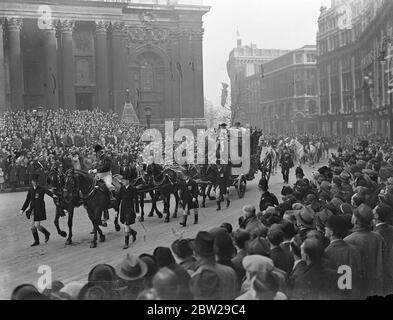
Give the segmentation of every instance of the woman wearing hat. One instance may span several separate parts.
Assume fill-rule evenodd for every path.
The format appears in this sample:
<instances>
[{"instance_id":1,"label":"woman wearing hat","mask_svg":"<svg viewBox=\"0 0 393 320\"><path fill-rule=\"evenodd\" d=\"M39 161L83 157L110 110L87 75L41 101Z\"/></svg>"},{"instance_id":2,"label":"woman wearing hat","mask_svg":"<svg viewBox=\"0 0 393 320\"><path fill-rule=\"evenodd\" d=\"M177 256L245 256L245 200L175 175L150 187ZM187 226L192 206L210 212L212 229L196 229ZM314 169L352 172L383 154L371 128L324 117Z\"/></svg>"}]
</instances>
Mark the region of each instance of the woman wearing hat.
<instances>
[{"instance_id":1,"label":"woman wearing hat","mask_svg":"<svg viewBox=\"0 0 393 320\"><path fill-rule=\"evenodd\" d=\"M28 219L33 215L33 220L31 228L32 234L33 234L34 242L31 246L36 246L40 244L39 239L38 230L44 234L46 243L49 240L50 234L41 224L41 220L42 221L46 220L46 211L44 199L45 194L46 194L53 198L56 197L52 192L45 188L39 185L39 179L38 175L34 175L31 180L31 186L26 197L26 199L20 212L21 216L25 211L30 206L29 210L25 213Z\"/></svg>"}]
</instances>

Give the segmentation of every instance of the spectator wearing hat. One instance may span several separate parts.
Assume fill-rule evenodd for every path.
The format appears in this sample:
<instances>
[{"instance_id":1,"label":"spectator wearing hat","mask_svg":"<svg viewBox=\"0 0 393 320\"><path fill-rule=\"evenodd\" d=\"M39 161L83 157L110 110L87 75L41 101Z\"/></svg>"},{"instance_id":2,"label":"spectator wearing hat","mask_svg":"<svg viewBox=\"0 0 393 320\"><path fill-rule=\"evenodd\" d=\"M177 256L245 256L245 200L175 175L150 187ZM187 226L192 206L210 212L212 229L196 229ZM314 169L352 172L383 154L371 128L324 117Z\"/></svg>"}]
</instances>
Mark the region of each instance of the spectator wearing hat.
<instances>
[{"instance_id":1,"label":"spectator wearing hat","mask_svg":"<svg viewBox=\"0 0 393 320\"><path fill-rule=\"evenodd\" d=\"M179 285L179 297L176 299L182 300L186 300L192 298L189 288L190 275L184 268L177 263L170 249L166 247L157 247L154 251L153 255L155 259L158 268L166 267L172 270L176 275L178 279Z\"/></svg>"},{"instance_id":2,"label":"spectator wearing hat","mask_svg":"<svg viewBox=\"0 0 393 320\"><path fill-rule=\"evenodd\" d=\"M281 229L283 233L283 241L280 246L285 250L288 252L290 252L290 243L292 239L297 233L296 229L294 225L291 221L287 220L283 220L280 224Z\"/></svg>"},{"instance_id":3,"label":"spectator wearing hat","mask_svg":"<svg viewBox=\"0 0 393 320\"><path fill-rule=\"evenodd\" d=\"M52 192L45 188L39 185L38 176L32 176L31 186L27 194L26 199L20 211L21 216L29 206L29 209L26 214L26 215L29 220L32 214L33 218L31 227L32 235L33 233L34 242L31 246L36 246L40 244L39 239L38 230L44 234L45 238L45 242L48 242L50 235L49 231L41 225L41 222L46 220L46 211L44 198L45 194L46 194L53 198L55 197Z\"/></svg>"},{"instance_id":4,"label":"spectator wearing hat","mask_svg":"<svg viewBox=\"0 0 393 320\"><path fill-rule=\"evenodd\" d=\"M293 289L291 293L291 299L298 299L306 300L310 299L315 300L323 299L323 300L336 298L338 293L337 283L338 277L335 270L328 269L323 266L322 261L324 250L323 244L318 239L306 239L301 246L302 259L306 262L306 267L304 267L294 280L293 285Z\"/></svg>"},{"instance_id":5,"label":"spectator wearing hat","mask_svg":"<svg viewBox=\"0 0 393 320\"><path fill-rule=\"evenodd\" d=\"M120 222L124 225L125 241L125 245L124 243L123 249L129 249L129 240L131 234L134 243L136 239L137 232L130 227L135 223L137 207L138 207L137 199L138 195L136 189L130 185L130 181L128 176L123 176L123 184L121 187L119 197Z\"/></svg>"},{"instance_id":6,"label":"spectator wearing hat","mask_svg":"<svg viewBox=\"0 0 393 320\"><path fill-rule=\"evenodd\" d=\"M280 163L282 170L282 174L284 182L284 184L288 184L289 182L289 178L290 170L294 165L294 163L291 155L289 152L288 148L285 145L283 152L280 159Z\"/></svg>"},{"instance_id":7,"label":"spectator wearing hat","mask_svg":"<svg viewBox=\"0 0 393 320\"><path fill-rule=\"evenodd\" d=\"M210 270L216 273L219 279L220 279L219 284L217 291L218 300L233 300L237 295L237 279L235 271L231 268L227 266L216 263L215 259L214 244L214 237L208 232L204 231L200 231L197 235L194 244L194 253L197 260L196 269L195 274L194 272L193 277L199 274L205 270Z\"/></svg>"},{"instance_id":8,"label":"spectator wearing hat","mask_svg":"<svg viewBox=\"0 0 393 320\"><path fill-rule=\"evenodd\" d=\"M192 240L190 239L177 239L172 243L171 248L174 253L180 261L180 266L181 266L188 272L192 274L195 270L196 266L196 260L193 254L192 245L191 247Z\"/></svg>"},{"instance_id":9,"label":"spectator wearing hat","mask_svg":"<svg viewBox=\"0 0 393 320\"><path fill-rule=\"evenodd\" d=\"M373 209L375 224L374 231L382 236L386 244L384 254L384 268L383 272L384 278L383 282L384 292L385 295L393 294L393 226L388 223L392 221L393 215L393 208L383 203L381 203Z\"/></svg>"},{"instance_id":10,"label":"spectator wearing hat","mask_svg":"<svg viewBox=\"0 0 393 320\"><path fill-rule=\"evenodd\" d=\"M241 270L241 279L243 279L245 275L245 271L242 264L242 261L245 256L247 256L247 245L251 238L251 236L249 232L243 229L238 229L234 234L234 241L235 245L238 249L236 255L232 258L232 262L236 267L239 270Z\"/></svg>"},{"instance_id":11,"label":"spectator wearing hat","mask_svg":"<svg viewBox=\"0 0 393 320\"><path fill-rule=\"evenodd\" d=\"M251 280L251 284L250 289L240 296L235 299L237 300L288 300L285 294L279 291L279 279L272 271L268 271L265 275L259 274L255 275Z\"/></svg>"},{"instance_id":12,"label":"spectator wearing hat","mask_svg":"<svg viewBox=\"0 0 393 320\"><path fill-rule=\"evenodd\" d=\"M265 210L270 206L277 206L279 203L277 198L274 194L269 192L268 182L265 178L261 178L258 185L258 188L261 193L261 196L259 204L259 208L262 213Z\"/></svg>"},{"instance_id":13,"label":"spectator wearing hat","mask_svg":"<svg viewBox=\"0 0 393 320\"><path fill-rule=\"evenodd\" d=\"M301 274L302 269L306 267L306 262L302 259L301 248L302 240L300 236L296 235L291 239L290 246L290 251L292 254L294 259L294 263L293 267L291 271L288 275L288 293L293 289L293 285L294 281L299 274Z\"/></svg>"},{"instance_id":14,"label":"spectator wearing hat","mask_svg":"<svg viewBox=\"0 0 393 320\"><path fill-rule=\"evenodd\" d=\"M325 235L330 241L330 243L324 251L324 266L330 269L337 270L339 267L345 265L350 267L352 272L352 290L342 292L344 298L360 298L359 293L360 288L359 284L362 277L362 263L359 250L354 246L349 244L343 240L347 235L351 226L348 223L347 219L341 215L332 215L327 220L325 230Z\"/></svg>"},{"instance_id":15,"label":"spectator wearing hat","mask_svg":"<svg viewBox=\"0 0 393 320\"><path fill-rule=\"evenodd\" d=\"M359 250L364 272L362 273L361 286L361 292L364 297L383 294L383 265L384 259L383 255L385 248L385 241L381 235L372 231L373 213L371 208L364 204L362 204L354 210L352 217L352 223L354 227L351 234L346 237L344 241L355 247Z\"/></svg>"},{"instance_id":16,"label":"spectator wearing hat","mask_svg":"<svg viewBox=\"0 0 393 320\"><path fill-rule=\"evenodd\" d=\"M115 267L116 272L118 276L124 284L120 290L122 300L135 300L139 293L146 289L144 286L144 278L148 272L148 266L142 259L135 255L131 254L127 254L123 261Z\"/></svg>"},{"instance_id":17,"label":"spectator wearing hat","mask_svg":"<svg viewBox=\"0 0 393 320\"><path fill-rule=\"evenodd\" d=\"M33 285L29 284L24 284L17 286L13 291L11 295L11 300L39 300L35 297L39 297L40 294L38 290Z\"/></svg>"},{"instance_id":18,"label":"spectator wearing hat","mask_svg":"<svg viewBox=\"0 0 393 320\"><path fill-rule=\"evenodd\" d=\"M254 238L266 233L267 229L263 224L258 218L256 215L256 210L254 206L250 205L249 205L244 206L242 210L244 215L239 218L239 228L243 229L248 232L250 233L251 238Z\"/></svg>"},{"instance_id":19,"label":"spectator wearing hat","mask_svg":"<svg viewBox=\"0 0 393 320\"><path fill-rule=\"evenodd\" d=\"M299 210L295 210L296 223L299 230L299 235L302 237L303 241L306 237L308 231L316 229L315 228L315 212L308 206L301 206L303 207Z\"/></svg>"},{"instance_id":20,"label":"spectator wearing hat","mask_svg":"<svg viewBox=\"0 0 393 320\"><path fill-rule=\"evenodd\" d=\"M155 260L154 256L146 253L142 253L144 254L139 255L139 257L142 261L146 263L148 270L146 274L143 278L144 286L146 288L151 288L152 286L152 281L153 277L157 271L158 269L157 264Z\"/></svg>"},{"instance_id":21,"label":"spectator wearing hat","mask_svg":"<svg viewBox=\"0 0 393 320\"><path fill-rule=\"evenodd\" d=\"M281 225L275 224L269 228L268 235L268 239L270 243L270 257L273 261L275 266L276 267L284 271L288 274L292 271L294 260L292 255L289 251L285 250L281 247L284 237Z\"/></svg>"},{"instance_id":22,"label":"spectator wearing hat","mask_svg":"<svg viewBox=\"0 0 393 320\"><path fill-rule=\"evenodd\" d=\"M179 280L175 272L167 267L162 267L156 274L153 278L153 288L157 294L158 300L177 300L179 296L179 288L180 290Z\"/></svg>"}]
</instances>

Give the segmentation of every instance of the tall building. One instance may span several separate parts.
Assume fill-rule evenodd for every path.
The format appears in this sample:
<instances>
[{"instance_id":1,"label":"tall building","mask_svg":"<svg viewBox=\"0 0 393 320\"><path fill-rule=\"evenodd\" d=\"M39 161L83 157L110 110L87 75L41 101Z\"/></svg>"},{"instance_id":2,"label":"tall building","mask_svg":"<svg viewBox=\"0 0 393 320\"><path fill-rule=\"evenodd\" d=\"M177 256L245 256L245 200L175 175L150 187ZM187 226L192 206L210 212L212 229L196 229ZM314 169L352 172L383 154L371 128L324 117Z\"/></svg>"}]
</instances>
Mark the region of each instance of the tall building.
<instances>
[{"instance_id":1,"label":"tall building","mask_svg":"<svg viewBox=\"0 0 393 320\"><path fill-rule=\"evenodd\" d=\"M237 47L232 50L229 55L229 59L227 63L227 70L230 80L231 98L232 110L236 110L234 113L234 121L238 121L243 123L247 120L245 114L247 109L246 102L249 91L246 87L246 79L261 72L261 65L288 52L288 50L270 49L258 49L255 44L247 45L242 45L241 39L237 39Z\"/></svg>"},{"instance_id":2,"label":"tall building","mask_svg":"<svg viewBox=\"0 0 393 320\"><path fill-rule=\"evenodd\" d=\"M388 83L393 79L391 70L392 62L389 56L389 48L393 42L393 2L389 0L348 0L346 1L332 1L330 8L322 7L318 23L317 44L318 50L317 65L319 77L320 103L321 107L320 128L325 135L343 135L347 134L364 135L375 133L389 137L391 112L390 104L391 98L388 91Z\"/></svg>"},{"instance_id":3,"label":"tall building","mask_svg":"<svg viewBox=\"0 0 393 320\"><path fill-rule=\"evenodd\" d=\"M249 88L247 118L251 126L262 130L267 133L310 133L317 132L318 128L317 117L319 110L316 65L316 46L312 45L308 45L299 49L291 51L262 65L262 72L247 78L246 79L246 88Z\"/></svg>"},{"instance_id":4,"label":"tall building","mask_svg":"<svg viewBox=\"0 0 393 320\"><path fill-rule=\"evenodd\" d=\"M99 108L105 111L114 111L121 115L123 110L127 88L141 123L145 123L148 112L151 109L151 125L162 125L164 119L203 118L204 110L202 44L203 38L202 17L211 9L198 0L49 0L43 1L21 0L1 0L0 8L0 108L15 110L40 106L47 108L88 109Z\"/></svg>"}]
</instances>

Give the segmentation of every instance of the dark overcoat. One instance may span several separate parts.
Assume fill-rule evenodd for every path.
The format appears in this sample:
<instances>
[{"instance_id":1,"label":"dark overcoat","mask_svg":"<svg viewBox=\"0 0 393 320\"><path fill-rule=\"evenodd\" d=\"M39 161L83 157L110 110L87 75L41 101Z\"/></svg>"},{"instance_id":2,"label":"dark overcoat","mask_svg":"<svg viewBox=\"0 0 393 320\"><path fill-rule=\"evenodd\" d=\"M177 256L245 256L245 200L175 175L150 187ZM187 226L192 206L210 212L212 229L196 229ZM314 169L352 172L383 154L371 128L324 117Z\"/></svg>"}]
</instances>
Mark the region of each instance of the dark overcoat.
<instances>
[{"instance_id":1,"label":"dark overcoat","mask_svg":"<svg viewBox=\"0 0 393 320\"><path fill-rule=\"evenodd\" d=\"M44 198L45 194L50 195L48 196L53 197L53 193L47 189L43 187L38 185L36 189L35 190L32 186L29 190L25 201L23 205L22 210L24 211L29 207L30 212L34 215L34 221L42 221L46 220L46 211Z\"/></svg>"}]
</instances>

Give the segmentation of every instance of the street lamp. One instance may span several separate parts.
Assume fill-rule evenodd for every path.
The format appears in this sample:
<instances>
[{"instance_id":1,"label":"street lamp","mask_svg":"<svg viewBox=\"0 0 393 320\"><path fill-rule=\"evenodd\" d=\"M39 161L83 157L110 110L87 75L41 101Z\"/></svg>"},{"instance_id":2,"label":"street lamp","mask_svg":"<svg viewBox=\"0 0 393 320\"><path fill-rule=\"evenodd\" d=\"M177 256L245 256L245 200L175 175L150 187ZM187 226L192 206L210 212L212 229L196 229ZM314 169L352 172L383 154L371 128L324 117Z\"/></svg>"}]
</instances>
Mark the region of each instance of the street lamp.
<instances>
[{"instance_id":1,"label":"street lamp","mask_svg":"<svg viewBox=\"0 0 393 320\"><path fill-rule=\"evenodd\" d=\"M151 115L151 109L150 107L146 107L145 109L145 113L147 125L147 129L150 129Z\"/></svg>"},{"instance_id":2,"label":"street lamp","mask_svg":"<svg viewBox=\"0 0 393 320\"><path fill-rule=\"evenodd\" d=\"M40 137L42 141L42 120L44 116L44 112L43 107L42 108L41 106L37 108L37 112L36 114L39 121L40 129Z\"/></svg>"}]
</instances>

